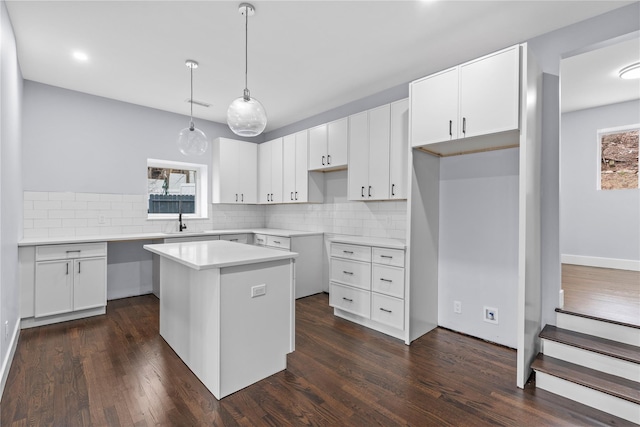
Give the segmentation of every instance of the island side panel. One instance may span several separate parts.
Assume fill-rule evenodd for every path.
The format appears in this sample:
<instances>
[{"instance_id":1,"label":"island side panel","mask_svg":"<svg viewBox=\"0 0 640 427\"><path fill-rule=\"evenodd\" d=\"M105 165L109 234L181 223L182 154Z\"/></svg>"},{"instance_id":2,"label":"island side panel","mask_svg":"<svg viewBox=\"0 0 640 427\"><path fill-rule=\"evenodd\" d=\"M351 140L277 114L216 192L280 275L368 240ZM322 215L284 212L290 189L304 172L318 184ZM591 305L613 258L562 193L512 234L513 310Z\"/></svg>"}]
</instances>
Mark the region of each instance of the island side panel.
<instances>
[{"instance_id":1,"label":"island side panel","mask_svg":"<svg viewBox=\"0 0 640 427\"><path fill-rule=\"evenodd\" d=\"M217 399L221 398L220 385L220 269L208 269L198 271L161 256L160 263L160 334L176 353Z\"/></svg>"},{"instance_id":2,"label":"island side panel","mask_svg":"<svg viewBox=\"0 0 640 427\"><path fill-rule=\"evenodd\" d=\"M293 260L282 260L221 269L221 347L221 396L223 397L280 371L286 369L286 354L292 351L293 339L291 335L295 333L295 326L291 324L294 318L294 293ZM266 294L252 298L252 287L266 285Z\"/></svg>"}]
</instances>

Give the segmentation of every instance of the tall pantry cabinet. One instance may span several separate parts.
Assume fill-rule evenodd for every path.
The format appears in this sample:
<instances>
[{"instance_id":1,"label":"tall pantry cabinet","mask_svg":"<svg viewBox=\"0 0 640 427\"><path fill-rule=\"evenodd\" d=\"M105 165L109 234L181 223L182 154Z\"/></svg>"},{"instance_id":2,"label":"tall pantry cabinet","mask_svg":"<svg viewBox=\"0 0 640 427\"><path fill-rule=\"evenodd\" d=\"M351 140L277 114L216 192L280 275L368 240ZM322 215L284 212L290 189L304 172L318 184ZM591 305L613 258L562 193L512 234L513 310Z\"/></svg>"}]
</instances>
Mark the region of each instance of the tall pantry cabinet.
<instances>
[{"instance_id":1,"label":"tall pantry cabinet","mask_svg":"<svg viewBox=\"0 0 640 427\"><path fill-rule=\"evenodd\" d=\"M406 344L439 325L439 308L450 310L449 305L438 303L441 276L439 259L442 242L441 222L455 228L448 216L441 221L443 187L441 163L449 165L456 162L441 161L444 157L519 147L516 154L518 175L517 210L514 214L517 225L513 244L518 250L513 283L517 288L517 295L510 306L517 306L513 320L517 325L517 387L523 387L529 375L531 362L539 351L538 335L541 325L540 243L541 91L541 73L527 45L516 45L417 80L410 84L410 108L409 129L411 149L409 155L410 176L408 194L407 269L405 303ZM453 263L466 261L444 259L449 269ZM482 318L474 319L474 327L482 327ZM448 199L445 207L455 206L457 201ZM482 208L487 208L488 200L478 200ZM447 239L449 254L456 251ZM483 243L473 241L480 253ZM468 261L465 268L480 268ZM459 205L468 206L469 202L465 200ZM470 175L465 178L484 179Z\"/></svg>"}]
</instances>

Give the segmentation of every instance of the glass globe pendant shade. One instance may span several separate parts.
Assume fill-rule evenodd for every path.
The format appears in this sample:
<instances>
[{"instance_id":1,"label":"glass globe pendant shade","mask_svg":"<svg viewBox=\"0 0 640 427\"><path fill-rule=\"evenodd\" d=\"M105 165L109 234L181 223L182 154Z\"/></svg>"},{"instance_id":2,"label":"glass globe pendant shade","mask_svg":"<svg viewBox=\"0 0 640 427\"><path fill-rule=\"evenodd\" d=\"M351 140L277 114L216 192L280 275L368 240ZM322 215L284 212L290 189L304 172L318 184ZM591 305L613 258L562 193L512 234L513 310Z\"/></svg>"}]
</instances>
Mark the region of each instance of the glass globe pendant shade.
<instances>
[{"instance_id":1,"label":"glass globe pendant shade","mask_svg":"<svg viewBox=\"0 0 640 427\"><path fill-rule=\"evenodd\" d=\"M243 96L234 100L229 107L227 113L227 122L230 129L237 135L244 137L253 137L263 133L267 123L267 118L265 110L263 106L257 99Z\"/></svg>"},{"instance_id":2,"label":"glass globe pendant shade","mask_svg":"<svg viewBox=\"0 0 640 427\"><path fill-rule=\"evenodd\" d=\"M204 133L200 130L194 127L192 122L190 126L181 130L178 137L177 144L180 152L184 155L201 155L205 153L208 147L208 141Z\"/></svg>"}]
</instances>

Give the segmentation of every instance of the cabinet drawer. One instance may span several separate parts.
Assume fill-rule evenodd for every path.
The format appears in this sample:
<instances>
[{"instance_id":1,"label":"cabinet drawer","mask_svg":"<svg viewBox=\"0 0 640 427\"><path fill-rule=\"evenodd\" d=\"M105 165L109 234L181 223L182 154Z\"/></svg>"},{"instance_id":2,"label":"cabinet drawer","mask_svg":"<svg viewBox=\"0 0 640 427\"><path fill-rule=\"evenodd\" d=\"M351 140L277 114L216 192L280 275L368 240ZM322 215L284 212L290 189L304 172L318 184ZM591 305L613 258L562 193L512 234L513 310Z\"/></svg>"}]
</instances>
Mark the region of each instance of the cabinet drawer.
<instances>
[{"instance_id":1,"label":"cabinet drawer","mask_svg":"<svg viewBox=\"0 0 640 427\"><path fill-rule=\"evenodd\" d=\"M402 330L404 323L404 300L399 299L383 295L372 293L371 296L371 319L376 321Z\"/></svg>"},{"instance_id":2,"label":"cabinet drawer","mask_svg":"<svg viewBox=\"0 0 640 427\"><path fill-rule=\"evenodd\" d=\"M254 234L254 244L260 246L265 246L267 243L267 236L263 234Z\"/></svg>"},{"instance_id":3,"label":"cabinet drawer","mask_svg":"<svg viewBox=\"0 0 640 427\"><path fill-rule=\"evenodd\" d=\"M388 265L399 267L404 267L405 263L404 256L405 258L405 253L403 250L382 248L374 247L372 250L372 262L379 264Z\"/></svg>"},{"instance_id":4,"label":"cabinet drawer","mask_svg":"<svg viewBox=\"0 0 640 427\"><path fill-rule=\"evenodd\" d=\"M373 263L372 268L372 286L371 288L373 291L399 298L404 298L404 274L405 270L402 268L378 265Z\"/></svg>"},{"instance_id":5,"label":"cabinet drawer","mask_svg":"<svg viewBox=\"0 0 640 427\"><path fill-rule=\"evenodd\" d=\"M330 281L334 281L360 288L369 290L371 287L371 265L368 263L331 258L330 275Z\"/></svg>"},{"instance_id":6,"label":"cabinet drawer","mask_svg":"<svg viewBox=\"0 0 640 427\"><path fill-rule=\"evenodd\" d=\"M367 246L351 245L339 243L331 243L331 257L337 257L361 261L370 262L371 260L371 248Z\"/></svg>"},{"instance_id":7,"label":"cabinet drawer","mask_svg":"<svg viewBox=\"0 0 640 427\"><path fill-rule=\"evenodd\" d=\"M290 250L290 238L286 237L274 236L266 235L267 246L288 250Z\"/></svg>"},{"instance_id":8,"label":"cabinet drawer","mask_svg":"<svg viewBox=\"0 0 640 427\"><path fill-rule=\"evenodd\" d=\"M164 239L164 243L174 243L187 242L204 241L219 240L220 237L216 235L211 235L207 236L194 236L176 237L168 238Z\"/></svg>"},{"instance_id":9,"label":"cabinet drawer","mask_svg":"<svg viewBox=\"0 0 640 427\"><path fill-rule=\"evenodd\" d=\"M248 238L247 234L230 234L226 235L221 235L219 240L223 240L247 244L248 242Z\"/></svg>"},{"instance_id":10,"label":"cabinet drawer","mask_svg":"<svg viewBox=\"0 0 640 427\"><path fill-rule=\"evenodd\" d=\"M95 257L106 256L107 250L107 246L106 242L99 242L95 243L69 244L54 245L36 246L36 261L41 261L63 259L69 259L83 257Z\"/></svg>"},{"instance_id":11,"label":"cabinet drawer","mask_svg":"<svg viewBox=\"0 0 640 427\"><path fill-rule=\"evenodd\" d=\"M330 306L358 315L368 318L370 317L370 302L371 292L353 288L334 283L330 283Z\"/></svg>"}]
</instances>

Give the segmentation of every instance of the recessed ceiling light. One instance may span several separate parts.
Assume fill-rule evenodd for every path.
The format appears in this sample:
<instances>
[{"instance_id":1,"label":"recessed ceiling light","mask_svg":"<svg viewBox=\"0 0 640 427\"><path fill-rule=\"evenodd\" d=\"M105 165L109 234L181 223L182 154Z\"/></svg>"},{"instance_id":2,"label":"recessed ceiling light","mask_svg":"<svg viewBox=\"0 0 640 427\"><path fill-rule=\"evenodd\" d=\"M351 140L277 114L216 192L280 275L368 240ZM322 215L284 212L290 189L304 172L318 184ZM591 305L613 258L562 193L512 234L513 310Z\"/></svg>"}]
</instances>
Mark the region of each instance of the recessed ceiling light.
<instances>
[{"instance_id":1,"label":"recessed ceiling light","mask_svg":"<svg viewBox=\"0 0 640 427\"><path fill-rule=\"evenodd\" d=\"M78 60L76 61L86 62L89 58L87 54L83 52L79 51L74 51L73 54L74 59Z\"/></svg>"},{"instance_id":2,"label":"recessed ceiling light","mask_svg":"<svg viewBox=\"0 0 640 427\"><path fill-rule=\"evenodd\" d=\"M619 73L619 77L625 79L636 79L640 78L640 61L635 63L621 69Z\"/></svg>"}]
</instances>

